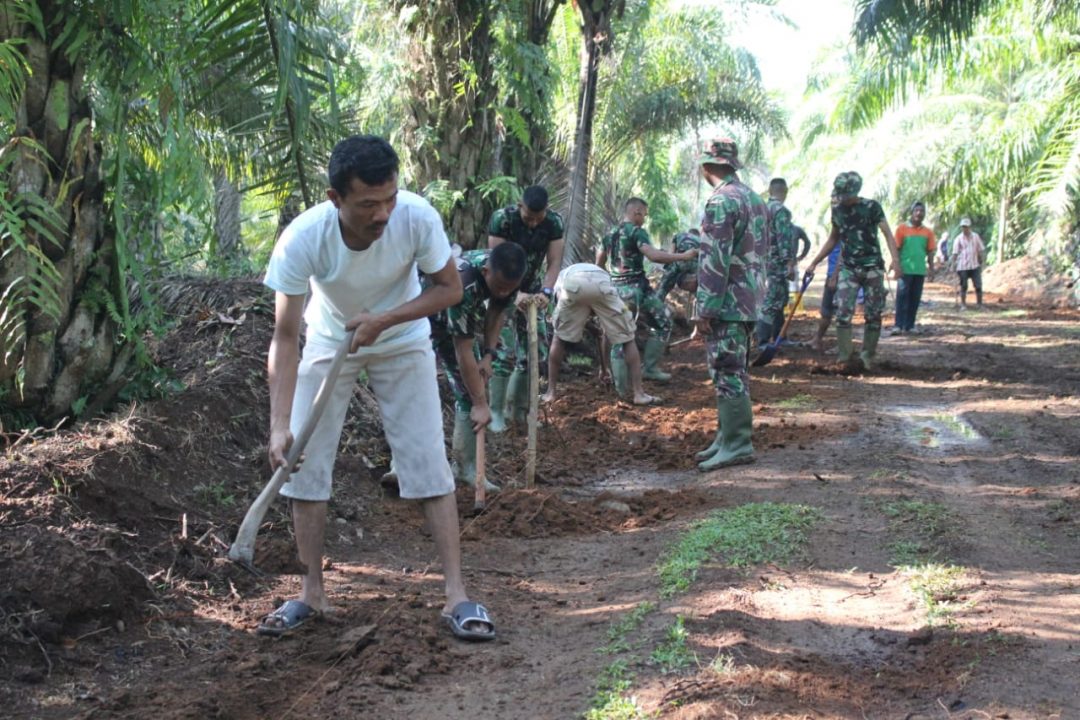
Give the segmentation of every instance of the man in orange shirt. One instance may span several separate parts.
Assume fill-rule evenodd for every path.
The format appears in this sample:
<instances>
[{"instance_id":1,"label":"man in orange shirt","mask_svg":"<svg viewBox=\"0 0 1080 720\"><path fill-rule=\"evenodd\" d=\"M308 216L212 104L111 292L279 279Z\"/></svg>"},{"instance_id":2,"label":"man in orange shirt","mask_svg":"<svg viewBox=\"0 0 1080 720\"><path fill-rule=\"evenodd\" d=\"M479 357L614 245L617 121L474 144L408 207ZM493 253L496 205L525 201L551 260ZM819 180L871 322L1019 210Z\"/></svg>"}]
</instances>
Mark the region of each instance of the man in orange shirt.
<instances>
[{"instance_id":1,"label":"man in orange shirt","mask_svg":"<svg viewBox=\"0 0 1080 720\"><path fill-rule=\"evenodd\" d=\"M920 304L925 278L928 272L932 275L936 241L936 237L933 231L923 224L925 217L925 204L918 200L911 206L909 222L902 223L897 227L895 236L901 262L902 276L898 283L896 302L895 321L890 335L898 335L906 333L917 333L915 326L916 315Z\"/></svg>"}]
</instances>

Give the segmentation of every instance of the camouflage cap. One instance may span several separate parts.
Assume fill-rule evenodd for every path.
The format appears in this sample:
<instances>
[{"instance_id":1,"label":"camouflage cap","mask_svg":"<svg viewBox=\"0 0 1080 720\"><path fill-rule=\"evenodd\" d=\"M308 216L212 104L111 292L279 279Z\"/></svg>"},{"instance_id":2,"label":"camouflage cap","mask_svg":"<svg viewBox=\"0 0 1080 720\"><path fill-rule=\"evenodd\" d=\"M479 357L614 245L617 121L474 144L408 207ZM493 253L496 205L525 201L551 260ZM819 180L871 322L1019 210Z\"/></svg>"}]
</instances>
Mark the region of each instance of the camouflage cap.
<instances>
[{"instance_id":1,"label":"camouflage cap","mask_svg":"<svg viewBox=\"0 0 1080 720\"><path fill-rule=\"evenodd\" d=\"M839 173L834 181L833 194L841 197L857 195L862 187L862 177L855 171Z\"/></svg>"},{"instance_id":2,"label":"camouflage cap","mask_svg":"<svg viewBox=\"0 0 1080 720\"><path fill-rule=\"evenodd\" d=\"M699 160L700 164L728 165L736 169L740 169L742 165L738 158L738 151L736 142L729 138L717 138L707 142Z\"/></svg>"}]
</instances>

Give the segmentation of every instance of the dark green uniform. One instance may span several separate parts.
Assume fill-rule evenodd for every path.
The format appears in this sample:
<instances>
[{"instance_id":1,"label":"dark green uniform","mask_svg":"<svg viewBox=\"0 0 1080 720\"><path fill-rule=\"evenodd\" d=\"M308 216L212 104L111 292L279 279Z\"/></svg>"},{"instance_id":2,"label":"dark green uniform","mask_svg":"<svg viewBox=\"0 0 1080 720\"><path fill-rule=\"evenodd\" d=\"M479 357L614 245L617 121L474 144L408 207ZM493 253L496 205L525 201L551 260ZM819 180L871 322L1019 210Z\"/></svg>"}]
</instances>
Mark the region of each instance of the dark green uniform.
<instances>
[{"instance_id":1,"label":"dark green uniform","mask_svg":"<svg viewBox=\"0 0 1080 720\"><path fill-rule=\"evenodd\" d=\"M459 302L430 317L432 345L446 373L455 401L456 410L468 414L472 408L472 401L462 377L453 340L460 337L480 338L480 344L474 343L474 354L482 343L487 313L505 311L512 303L516 294L502 300L493 299L482 273L490 252L486 250L475 250L464 253L457 261L457 267L463 288L463 297Z\"/></svg>"},{"instance_id":2,"label":"dark green uniform","mask_svg":"<svg viewBox=\"0 0 1080 720\"><path fill-rule=\"evenodd\" d=\"M496 211L492 216L488 228L488 235L518 244L525 250L527 259L526 272L520 287L521 292L534 294L541 292L549 243L563 238L564 230L563 220L558 213L548 209L544 221L532 229L524 224L518 206L510 206ZM499 377L508 377L514 368L523 371L527 370L528 356L527 315L514 309L512 319L504 326L498 353L493 363L494 374ZM540 309L537 315L538 324L539 358L542 366L546 363L549 332L545 309Z\"/></svg>"},{"instance_id":3,"label":"dark green uniform","mask_svg":"<svg viewBox=\"0 0 1080 720\"><path fill-rule=\"evenodd\" d=\"M648 232L630 222L623 222L606 235L603 242L608 254L612 282L620 296L632 313L644 320L649 329L650 336L664 343L668 341L672 328L672 320L664 302L654 293L645 274L644 265L645 258L640 249L641 245L652 245Z\"/></svg>"},{"instance_id":4,"label":"dark green uniform","mask_svg":"<svg viewBox=\"0 0 1080 720\"><path fill-rule=\"evenodd\" d=\"M698 261L696 259L687 261L676 261L665 266L664 273L657 290L657 295L661 301L665 300L668 293L683 282L687 277L696 277L698 270ZM692 249L697 250L700 246L700 237L691 233L678 233L674 239L674 253L682 253Z\"/></svg>"},{"instance_id":5,"label":"dark green uniform","mask_svg":"<svg viewBox=\"0 0 1080 720\"><path fill-rule=\"evenodd\" d=\"M771 324L773 335L779 333L783 320L783 310L789 300L789 267L796 257L797 243L791 212L778 200L770 198L767 204L770 232L770 242L766 261L767 292L760 319Z\"/></svg>"},{"instance_id":6,"label":"dark green uniform","mask_svg":"<svg viewBox=\"0 0 1080 720\"><path fill-rule=\"evenodd\" d=\"M881 325L881 317L885 306L884 265L878 238L879 224L886 219L879 202L859 197L854 205L836 204L832 210L832 222L842 244L841 261L837 287L838 309L836 316L838 328L850 327L855 310L858 292L861 287L864 293L864 313L866 329L878 329Z\"/></svg>"},{"instance_id":7,"label":"dark green uniform","mask_svg":"<svg viewBox=\"0 0 1080 720\"><path fill-rule=\"evenodd\" d=\"M708 365L718 398L736 398L750 394L747 358L751 336L764 298L765 284L765 258L769 244L768 212L765 202L732 173L716 186L706 205L703 220L697 298L698 316L710 321L711 328L706 341Z\"/></svg>"}]
</instances>

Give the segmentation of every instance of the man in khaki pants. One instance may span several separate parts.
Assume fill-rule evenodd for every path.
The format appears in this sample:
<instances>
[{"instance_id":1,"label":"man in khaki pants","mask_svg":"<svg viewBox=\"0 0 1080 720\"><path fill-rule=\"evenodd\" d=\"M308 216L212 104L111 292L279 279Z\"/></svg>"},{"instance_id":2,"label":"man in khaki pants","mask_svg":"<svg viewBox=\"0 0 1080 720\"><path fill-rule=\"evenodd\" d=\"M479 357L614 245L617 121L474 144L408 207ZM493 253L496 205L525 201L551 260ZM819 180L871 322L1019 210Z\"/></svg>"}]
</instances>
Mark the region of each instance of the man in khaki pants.
<instances>
[{"instance_id":1,"label":"man in khaki pants","mask_svg":"<svg viewBox=\"0 0 1080 720\"><path fill-rule=\"evenodd\" d=\"M635 341L635 323L633 317L613 285L609 273L592 263L577 263L562 270L555 286L557 302L553 317L554 337L549 354L548 390L543 397L544 403L556 400L559 371L566 352L565 343L575 343L581 340L589 316L596 315L610 345L623 345L631 382L634 405L647 405L660 401L643 391L641 357Z\"/></svg>"}]
</instances>

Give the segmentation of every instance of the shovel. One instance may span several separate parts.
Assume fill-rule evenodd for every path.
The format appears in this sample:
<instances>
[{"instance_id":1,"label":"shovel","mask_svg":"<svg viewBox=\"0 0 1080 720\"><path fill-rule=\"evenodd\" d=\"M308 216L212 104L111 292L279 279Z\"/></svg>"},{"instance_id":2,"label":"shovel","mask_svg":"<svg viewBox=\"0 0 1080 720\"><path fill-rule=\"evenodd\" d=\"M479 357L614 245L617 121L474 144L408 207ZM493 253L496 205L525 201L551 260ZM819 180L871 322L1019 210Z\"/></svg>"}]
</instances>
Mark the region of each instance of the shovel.
<instances>
[{"instance_id":1,"label":"shovel","mask_svg":"<svg viewBox=\"0 0 1080 720\"><path fill-rule=\"evenodd\" d=\"M766 365L774 358L779 348L779 344L784 337L791 321L800 303L804 293L808 287L813 278L813 273L807 272L804 276L802 285L797 295L790 311L776 339L765 347L758 357L752 362L752 366L759 367Z\"/></svg>"},{"instance_id":2,"label":"shovel","mask_svg":"<svg viewBox=\"0 0 1080 720\"><path fill-rule=\"evenodd\" d=\"M284 464L280 466L248 510L228 554L229 559L236 562L257 575L261 574L253 565L255 543L259 528L265 515L281 488L295 468L306 445L332 394L333 388L350 348L354 333L347 333L346 338L337 351L331 365L316 394L309 415L289 449Z\"/></svg>"},{"instance_id":3,"label":"shovel","mask_svg":"<svg viewBox=\"0 0 1080 720\"><path fill-rule=\"evenodd\" d=\"M476 434L476 449L475 462L476 468L474 510L484 510L486 503L486 459L485 436L485 429L481 428Z\"/></svg>"}]
</instances>

